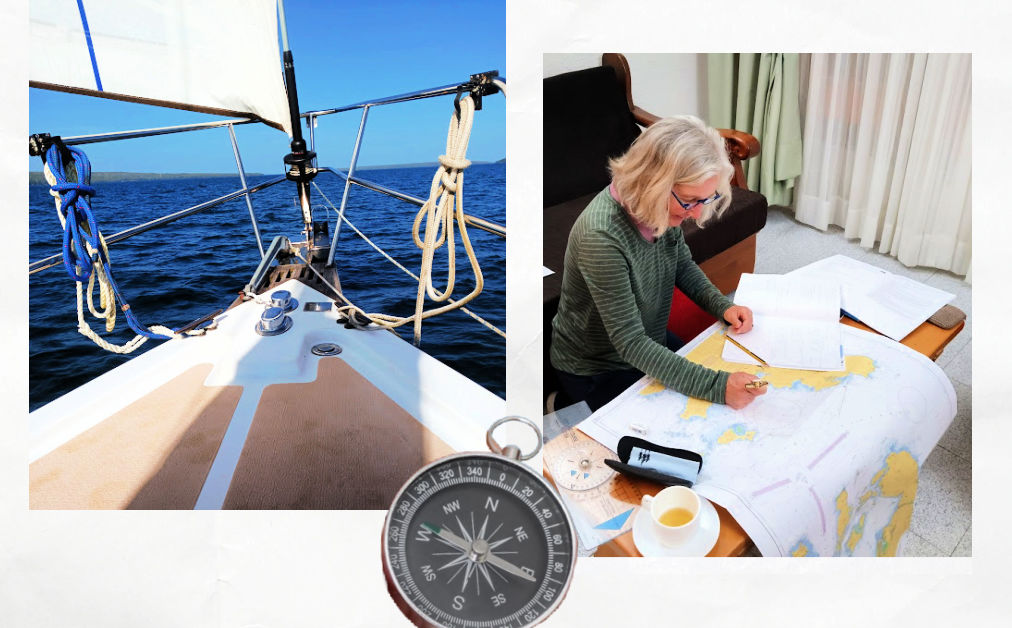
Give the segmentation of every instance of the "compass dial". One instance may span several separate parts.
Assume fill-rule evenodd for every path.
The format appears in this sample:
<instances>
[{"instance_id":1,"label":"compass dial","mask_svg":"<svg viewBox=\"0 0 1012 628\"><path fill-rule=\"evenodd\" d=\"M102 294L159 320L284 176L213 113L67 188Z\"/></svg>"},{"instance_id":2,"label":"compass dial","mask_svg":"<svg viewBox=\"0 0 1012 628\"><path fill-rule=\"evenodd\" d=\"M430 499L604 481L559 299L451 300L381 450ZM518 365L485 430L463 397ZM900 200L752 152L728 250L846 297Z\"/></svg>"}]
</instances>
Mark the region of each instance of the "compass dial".
<instances>
[{"instance_id":1,"label":"compass dial","mask_svg":"<svg viewBox=\"0 0 1012 628\"><path fill-rule=\"evenodd\" d=\"M460 627L518 627L536 624L555 608L566 591L575 561L574 539L569 515L545 481L523 465L491 454L462 454L445 458L419 471L402 489L388 515L384 539L384 558L392 593L401 605L428 625Z\"/></svg>"},{"instance_id":2,"label":"compass dial","mask_svg":"<svg viewBox=\"0 0 1012 628\"><path fill-rule=\"evenodd\" d=\"M552 467L553 478L560 487L574 491L583 491L592 489L602 484L612 477L615 472L603 462L607 458L618 460L617 456L601 447L588 444L571 447L560 454Z\"/></svg>"}]
</instances>

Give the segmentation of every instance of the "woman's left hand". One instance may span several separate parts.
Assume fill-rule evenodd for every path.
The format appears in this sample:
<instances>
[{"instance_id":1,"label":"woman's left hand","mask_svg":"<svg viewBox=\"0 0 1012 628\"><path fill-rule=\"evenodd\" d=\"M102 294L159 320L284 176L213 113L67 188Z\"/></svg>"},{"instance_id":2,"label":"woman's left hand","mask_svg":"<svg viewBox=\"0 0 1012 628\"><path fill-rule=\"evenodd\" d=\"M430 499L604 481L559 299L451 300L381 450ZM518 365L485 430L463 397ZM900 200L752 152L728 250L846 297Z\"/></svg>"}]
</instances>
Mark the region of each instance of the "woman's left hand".
<instances>
[{"instance_id":1,"label":"woman's left hand","mask_svg":"<svg viewBox=\"0 0 1012 628\"><path fill-rule=\"evenodd\" d=\"M739 305L733 305L724 312L723 317L731 326L733 332L740 334L746 333L751 330L753 323L753 315L751 310L747 307Z\"/></svg>"}]
</instances>

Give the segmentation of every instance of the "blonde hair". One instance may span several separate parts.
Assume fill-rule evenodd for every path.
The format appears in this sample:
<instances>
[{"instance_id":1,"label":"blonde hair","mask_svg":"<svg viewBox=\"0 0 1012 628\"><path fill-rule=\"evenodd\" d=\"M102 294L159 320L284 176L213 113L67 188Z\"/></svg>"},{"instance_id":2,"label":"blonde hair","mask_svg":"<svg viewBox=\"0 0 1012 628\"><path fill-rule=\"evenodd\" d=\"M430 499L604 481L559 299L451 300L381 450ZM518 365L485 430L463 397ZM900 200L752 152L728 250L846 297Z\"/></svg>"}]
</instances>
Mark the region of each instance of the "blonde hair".
<instances>
[{"instance_id":1,"label":"blonde hair","mask_svg":"<svg viewBox=\"0 0 1012 628\"><path fill-rule=\"evenodd\" d=\"M610 160L609 165L615 187L626 208L635 219L653 229L656 236L662 235L668 227L668 209L674 185L695 185L715 176L719 177L717 189L721 196L719 200L704 207L698 223L701 227L715 215L719 215L731 202L730 178L733 172L723 140L716 129L708 126L697 117L685 115L662 119L649 126L632 144L624 155Z\"/></svg>"}]
</instances>

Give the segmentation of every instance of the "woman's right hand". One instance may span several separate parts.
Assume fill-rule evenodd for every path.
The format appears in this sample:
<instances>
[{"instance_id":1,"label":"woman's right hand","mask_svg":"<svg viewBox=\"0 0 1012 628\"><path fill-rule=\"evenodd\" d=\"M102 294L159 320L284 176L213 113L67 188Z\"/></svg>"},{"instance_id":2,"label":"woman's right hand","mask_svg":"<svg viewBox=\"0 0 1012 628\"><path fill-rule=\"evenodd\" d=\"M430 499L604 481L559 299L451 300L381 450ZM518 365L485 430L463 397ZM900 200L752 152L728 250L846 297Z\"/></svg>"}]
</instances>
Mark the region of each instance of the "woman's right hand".
<instances>
[{"instance_id":1,"label":"woman's right hand","mask_svg":"<svg viewBox=\"0 0 1012 628\"><path fill-rule=\"evenodd\" d=\"M759 395L765 394L766 390L766 386L755 389L746 388L745 385L750 382L759 379L751 374L743 372L734 372L729 376L726 388L725 401L726 404L736 410L740 410L748 405Z\"/></svg>"}]
</instances>

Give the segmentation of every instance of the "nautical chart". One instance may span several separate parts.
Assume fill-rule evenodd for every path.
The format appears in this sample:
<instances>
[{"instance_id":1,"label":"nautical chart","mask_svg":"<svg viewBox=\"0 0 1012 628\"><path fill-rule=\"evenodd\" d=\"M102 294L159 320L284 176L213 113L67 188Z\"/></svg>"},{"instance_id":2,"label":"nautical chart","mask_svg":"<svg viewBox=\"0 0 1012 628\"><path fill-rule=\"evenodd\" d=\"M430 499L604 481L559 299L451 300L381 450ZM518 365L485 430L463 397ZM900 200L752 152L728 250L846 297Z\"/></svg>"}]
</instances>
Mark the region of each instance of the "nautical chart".
<instances>
[{"instance_id":1,"label":"nautical chart","mask_svg":"<svg viewBox=\"0 0 1012 628\"><path fill-rule=\"evenodd\" d=\"M717 323L678 352L686 358L710 368L753 373L769 381L768 392L742 410L687 397L645 377L577 427L614 451L621 435L634 434L658 444L698 451L705 460L695 490L728 510L766 556L895 556L912 517L920 467L956 415L955 393L946 375L926 357L885 337L844 326L841 330L846 363L843 371L821 372L773 368L725 362L721 357L724 340Z\"/></svg>"}]
</instances>

